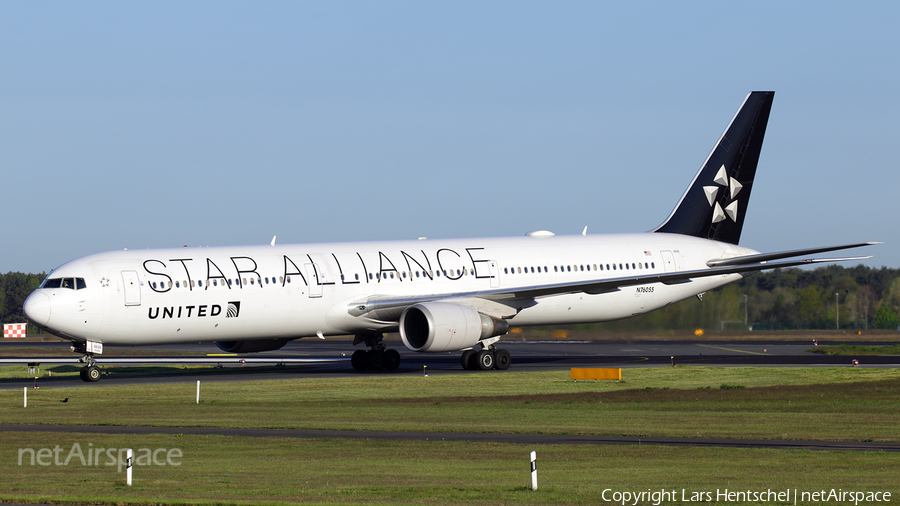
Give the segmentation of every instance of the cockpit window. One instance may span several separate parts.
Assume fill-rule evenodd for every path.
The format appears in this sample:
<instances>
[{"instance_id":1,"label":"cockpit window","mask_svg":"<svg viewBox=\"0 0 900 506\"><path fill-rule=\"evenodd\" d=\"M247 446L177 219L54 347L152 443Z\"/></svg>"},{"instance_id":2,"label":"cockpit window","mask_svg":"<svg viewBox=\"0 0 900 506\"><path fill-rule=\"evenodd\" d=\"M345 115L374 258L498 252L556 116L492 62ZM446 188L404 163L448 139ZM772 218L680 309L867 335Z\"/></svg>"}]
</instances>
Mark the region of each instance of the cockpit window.
<instances>
[{"instance_id":1,"label":"cockpit window","mask_svg":"<svg viewBox=\"0 0 900 506\"><path fill-rule=\"evenodd\" d=\"M53 279L46 279L41 288L61 288L62 278L55 278Z\"/></svg>"},{"instance_id":2,"label":"cockpit window","mask_svg":"<svg viewBox=\"0 0 900 506\"><path fill-rule=\"evenodd\" d=\"M78 290L86 288L86 286L84 278L47 278L41 286L41 288L66 288L74 290Z\"/></svg>"}]
</instances>

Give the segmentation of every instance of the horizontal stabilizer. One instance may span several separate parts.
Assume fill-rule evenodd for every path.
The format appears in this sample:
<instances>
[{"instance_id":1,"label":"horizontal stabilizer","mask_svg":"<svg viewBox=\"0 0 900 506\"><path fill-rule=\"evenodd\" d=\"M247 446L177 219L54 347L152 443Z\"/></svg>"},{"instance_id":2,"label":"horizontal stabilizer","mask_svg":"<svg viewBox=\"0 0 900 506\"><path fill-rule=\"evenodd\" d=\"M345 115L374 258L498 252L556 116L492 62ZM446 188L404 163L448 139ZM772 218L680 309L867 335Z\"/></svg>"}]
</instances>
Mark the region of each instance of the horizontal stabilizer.
<instances>
[{"instance_id":1,"label":"horizontal stabilizer","mask_svg":"<svg viewBox=\"0 0 900 506\"><path fill-rule=\"evenodd\" d=\"M881 244L880 242L866 242L862 243L815 248L778 252L758 254L722 259L715 259L707 262L708 267L721 267L743 265L766 262L782 259L833 251L860 247Z\"/></svg>"}]
</instances>

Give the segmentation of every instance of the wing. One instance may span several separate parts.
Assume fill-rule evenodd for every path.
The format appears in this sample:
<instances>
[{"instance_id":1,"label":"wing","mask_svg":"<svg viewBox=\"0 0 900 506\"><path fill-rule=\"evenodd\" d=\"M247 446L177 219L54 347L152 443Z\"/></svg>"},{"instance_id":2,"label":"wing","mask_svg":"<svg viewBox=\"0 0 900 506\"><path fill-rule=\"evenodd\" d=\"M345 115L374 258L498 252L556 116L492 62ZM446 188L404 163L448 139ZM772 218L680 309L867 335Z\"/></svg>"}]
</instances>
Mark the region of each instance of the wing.
<instances>
[{"instance_id":1,"label":"wing","mask_svg":"<svg viewBox=\"0 0 900 506\"><path fill-rule=\"evenodd\" d=\"M435 301L457 302L471 306L483 313L500 318L516 315L516 307L520 308L535 304L537 299L549 296L575 293L598 294L614 292L624 287L657 283L670 284L687 283L694 279L732 274L737 274L820 263L865 260L872 256L829 258L809 258L775 262L771 261L819 253L879 244L874 241L854 244L758 254L722 259L714 259L707 262L709 268L705 269L598 279L552 284L546 284L493 289L465 292L395 297L391 296L375 296L348 306L348 314L359 317L365 317L387 323L397 321L405 308L417 303Z\"/></svg>"}]
</instances>

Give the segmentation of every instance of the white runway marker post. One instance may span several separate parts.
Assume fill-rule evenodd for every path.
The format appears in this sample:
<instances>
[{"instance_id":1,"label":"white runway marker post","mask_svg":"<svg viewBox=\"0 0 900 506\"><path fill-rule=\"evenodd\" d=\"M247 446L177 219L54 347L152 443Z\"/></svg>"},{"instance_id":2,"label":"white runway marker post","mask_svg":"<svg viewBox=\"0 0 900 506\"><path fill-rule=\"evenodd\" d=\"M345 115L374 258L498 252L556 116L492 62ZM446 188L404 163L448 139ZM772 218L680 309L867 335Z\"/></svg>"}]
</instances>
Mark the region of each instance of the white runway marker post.
<instances>
[{"instance_id":1,"label":"white runway marker post","mask_svg":"<svg viewBox=\"0 0 900 506\"><path fill-rule=\"evenodd\" d=\"M133 456L133 449L126 449L126 486L132 486L132 478Z\"/></svg>"},{"instance_id":2,"label":"white runway marker post","mask_svg":"<svg viewBox=\"0 0 900 506\"><path fill-rule=\"evenodd\" d=\"M200 380L197 380L196 400L196 403L199 404L200 390Z\"/></svg>"},{"instance_id":3,"label":"white runway marker post","mask_svg":"<svg viewBox=\"0 0 900 506\"><path fill-rule=\"evenodd\" d=\"M24 387L24 408L27 408L27 394L28 388L26 387Z\"/></svg>"},{"instance_id":4,"label":"white runway marker post","mask_svg":"<svg viewBox=\"0 0 900 506\"><path fill-rule=\"evenodd\" d=\"M532 490L535 491L538 489L537 481L536 462L536 452L532 451L530 455L531 459L531 470Z\"/></svg>"}]
</instances>

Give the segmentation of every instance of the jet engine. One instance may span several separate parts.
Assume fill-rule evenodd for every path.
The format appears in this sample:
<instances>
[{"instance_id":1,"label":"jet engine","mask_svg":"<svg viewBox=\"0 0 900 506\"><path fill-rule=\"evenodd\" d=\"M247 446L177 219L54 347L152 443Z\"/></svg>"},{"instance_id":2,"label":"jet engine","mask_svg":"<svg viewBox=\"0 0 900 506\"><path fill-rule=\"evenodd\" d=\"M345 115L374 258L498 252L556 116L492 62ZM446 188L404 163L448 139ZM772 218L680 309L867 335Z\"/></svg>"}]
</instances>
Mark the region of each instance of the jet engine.
<instances>
[{"instance_id":1,"label":"jet engine","mask_svg":"<svg viewBox=\"0 0 900 506\"><path fill-rule=\"evenodd\" d=\"M267 339L263 340L235 341L220 342L216 340L215 344L222 350L229 353L242 353L257 352L277 350L285 346L292 339Z\"/></svg>"},{"instance_id":2,"label":"jet engine","mask_svg":"<svg viewBox=\"0 0 900 506\"><path fill-rule=\"evenodd\" d=\"M400 318L399 327L401 337L404 344L410 350L420 352L434 352L455 351L470 348L483 339L508 333L509 327L508 322L482 314L471 307L459 304L439 302L427 302L413 305L404 310Z\"/></svg>"}]
</instances>

